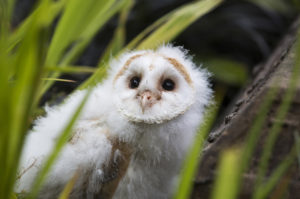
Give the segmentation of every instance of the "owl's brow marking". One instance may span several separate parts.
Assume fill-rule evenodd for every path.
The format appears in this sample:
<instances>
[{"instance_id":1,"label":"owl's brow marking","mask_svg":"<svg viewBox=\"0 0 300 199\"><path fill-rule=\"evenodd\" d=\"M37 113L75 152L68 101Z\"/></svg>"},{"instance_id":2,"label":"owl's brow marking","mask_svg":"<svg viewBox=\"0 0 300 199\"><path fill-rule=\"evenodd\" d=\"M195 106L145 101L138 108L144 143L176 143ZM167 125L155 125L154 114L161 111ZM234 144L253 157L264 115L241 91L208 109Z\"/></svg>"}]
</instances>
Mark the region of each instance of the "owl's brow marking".
<instances>
[{"instance_id":1,"label":"owl's brow marking","mask_svg":"<svg viewBox=\"0 0 300 199\"><path fill-rule=\"evenodd\" d=\"M133 56L129 58L121 69L117 74L114 79L114 83L120 76L122 76L124 73L128 68L131 63L131 62L140 57L148 53L144 53L142 54L138 54Z\"/></svg>"},{"instance_id":2,"label":"owl's brow marking","mask_svg":"<svg viewBox=\"0 0 300 199\"><path fill-rule=\"evenodd\" d=\"M168 57L163 56L169 63L173 65L178 72L181 73L187 82L188 84L192 86L193 84L189 74L187 72L183 65L176 60L176 59Z\"/></svg>"},{"instance_id":3,"label":"owl's brow marking","mask_svg":"<svg viewBox=\"0 0 300 199\"><path fill-rule=\"evenodd\" d=\"M190 76L182 64L180 63L174 58L167 57L163 55L159 55L161 56L165 59L171 64L173 65L178 72L182 74L184 78L187 82L189 85L193 86L192 80L191 80ZM120 76L122 76L124 73L128 68L132 61L133 61L138 58L147 54L150 54L148 53L144 53L142 54L138 54L133 56L129 58L121 69L117 74L114 79L114 83Z\"/></svg>"}]
</instances>

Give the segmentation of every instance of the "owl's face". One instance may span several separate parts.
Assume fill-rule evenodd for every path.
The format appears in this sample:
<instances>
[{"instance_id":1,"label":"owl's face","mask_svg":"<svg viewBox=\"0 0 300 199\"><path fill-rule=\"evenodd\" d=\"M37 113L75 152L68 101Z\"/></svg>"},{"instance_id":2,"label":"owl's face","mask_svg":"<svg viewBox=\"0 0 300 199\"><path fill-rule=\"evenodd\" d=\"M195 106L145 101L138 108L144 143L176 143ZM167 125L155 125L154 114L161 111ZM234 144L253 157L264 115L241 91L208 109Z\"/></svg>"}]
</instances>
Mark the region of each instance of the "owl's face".
<instances>
[{"instance_id":1,"label":"owl's face","mask_svg":"<svg viewBox=\"0 0 300 199\"><path fill-rule=\"evenodd\" d=\"M195 101L195 89L189 73L186 69L184 65L174 58L169 57L153 52L144 52L144 53L133 55L126 60L114 77L113 81L114 97L114 102L118 110L130 121L148 123L161 123L172 119L185 112Z\"/></svg>"}]
</instances>

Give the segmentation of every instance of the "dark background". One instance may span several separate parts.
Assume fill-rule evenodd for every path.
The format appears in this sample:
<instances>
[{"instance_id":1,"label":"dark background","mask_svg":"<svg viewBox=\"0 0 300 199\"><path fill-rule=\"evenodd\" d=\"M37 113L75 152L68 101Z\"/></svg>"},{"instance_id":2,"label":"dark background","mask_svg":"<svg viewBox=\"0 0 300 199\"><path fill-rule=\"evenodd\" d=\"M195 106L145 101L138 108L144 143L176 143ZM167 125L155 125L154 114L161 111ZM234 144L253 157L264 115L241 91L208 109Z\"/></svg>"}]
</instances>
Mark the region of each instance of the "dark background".
<instances>
[{"instance_id":1,"label":"dark background","mask_svg":"<svg viewBox=\"0 0 300 199\"><path fill-rule=\"evenodd\" d=\"M190 54L194 56L194 60L200 65L206 57L213 58L214 57L231 60L239 63L246 68L248 76L250 82L254 74L253 67L265 61L276 46L288 28L295 17L296 11L292 6L290 12L280 12L275 9L266 9L248 1L236 0L228 0L212 12L201 18L189 27L171 43L182 46L190 50ZM129 15L126 28L127 33L127 43L153 22L170 11L182 5L192 1L182 0L140 0L136 2ZM75 65L95 66L111 38L118 21L118 16L114 16L96 36ZM85 74L65 74L60 78L75 80L77 83L56 82L43 98L41 104L42 105L47 101L51 100L57 103L89 76ZM34 8L36 0L17 0L13 20L13 26L17 26ZM224 107L229 104L232 99L244 85L233 85L229 83L213 77L212 80L213 85L219 84L228 87L224 102Z\"/></svg>"}]
</instances>

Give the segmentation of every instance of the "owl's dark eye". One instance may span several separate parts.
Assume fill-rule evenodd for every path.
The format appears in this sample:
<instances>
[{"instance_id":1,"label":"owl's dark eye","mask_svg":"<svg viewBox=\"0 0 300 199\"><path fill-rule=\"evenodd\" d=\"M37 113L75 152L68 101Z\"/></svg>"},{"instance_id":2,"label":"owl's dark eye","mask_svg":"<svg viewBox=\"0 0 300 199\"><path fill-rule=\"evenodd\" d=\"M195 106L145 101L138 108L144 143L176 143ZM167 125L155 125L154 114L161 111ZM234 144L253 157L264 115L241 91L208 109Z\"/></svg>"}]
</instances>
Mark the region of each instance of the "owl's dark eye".
<instances>
[{"instance_id":1,"label":"owl's dark eye","mask_svg":"<svg viewBox=\"0 0 300 199\"><path fill-rule=\"evenodd\" d=\"M165 90L170 91L174 90L175 86L175 84L173 80L169 79L165 79L162 84L162 88Z\"/></svg>"},{"instance_id":2,"label":"owl's dark eye","mask_svg":"<svg viewBox=\"0 0 300 199\"><path fill-rule=\"evenodd\" d=\"M140 82L141 78L137 76L135 76L131 78L130 81L129 87L133 89L138 87Z\"/></svg>"}]
</instances>

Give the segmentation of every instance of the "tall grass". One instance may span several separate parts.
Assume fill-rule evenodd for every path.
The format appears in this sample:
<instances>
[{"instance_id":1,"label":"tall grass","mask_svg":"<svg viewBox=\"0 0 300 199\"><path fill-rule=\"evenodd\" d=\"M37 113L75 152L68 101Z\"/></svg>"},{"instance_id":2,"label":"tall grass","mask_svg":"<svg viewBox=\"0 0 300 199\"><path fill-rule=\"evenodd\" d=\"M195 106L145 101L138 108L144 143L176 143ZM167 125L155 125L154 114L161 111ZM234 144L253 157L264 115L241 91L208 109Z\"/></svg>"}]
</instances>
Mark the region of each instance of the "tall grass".
<instances>
[{"instance_id":1,"label":"tall grass","mask_svg":"<svg viewBox=\"0 0 300 199\"><path fill-rule=\"evenodd\" d=\"M222 0L209 0L195 1L179 7L163 16L148 27L127 44L125 43L126 33L126 21L129 13L134 4L134 0L84 0L40 0L34 10L16 29L12 30L10 23L14 6L14 0L3 0L0 4L0 137L0 199L14 198L13 189L17 173L18 165L22 147L39 101L54 82L46 80L57 80L62 73L92 73L91 77L79 88L83 89L93 86L105 77L109 58L114 57L127 50L154 48L161 44L172 41L182 32L195 21L221 4ZM261 111L249 132L249 136L244 148L227 152L222 157L219 174L213 194L213 198L219 198L225 195L229 198L236 198L239 191L243 173L247 168L268 111L277 92L276 88L270 91L261 107ZM216 91L216 105L210 109L205 126L202 127L188 156L181 176L181 180L175 198L188 198L192 188L193 177L200 159L199 153L203 147L205 138L208 133L217 113L218 104L222 101L223 91ZM74 64L92 39L111 18L119 13L119 23L115 30L113 37L99 61L96 69L86 66L74 67ZM299 158L299 143L283 163L279 165L268 181L263 181L270 153L281 126L280 122L271 128L270 137L262 159L259 176L253 198L262 198L266 196L291 164L297 150ZM47 174L67 139L84 103L88 96L87 95L62 133L51 155L36 180L29 198L35 198ZM290 86L278 113L278 120L284 119L290 105L299 77L300 56L296 60L293 75ZM241 84L245 82L246 76L245 71L236 70L237 66L233 66L235 77L226 77L227 81L233 84ZM67 198L76 176L66 187L60 198ZM231 170L228 165L234 164L238 161L242 162L237 169ZM50 32L56 19L58 23L51 38ZM297 55L300 55L300 45L298 41L297 48ZM235 179L230 187L228 183L232 180L232 175ZM215 60L226 64L224 60Z\"/></svg>"},{"instance_id":2,"label":"tall grass","mask_svg":"<svg viewBox=\"0 0 300 199\"><path fill-rule=\"evenodd\" d=\"M263 148L261 159L258 166L258 170L252 197L254 199L260 199L267 198L272 190L277 186L279 181L295 161L296 157L300 158L299 147L299 135L295 131L295 146L293 146L290 152L281 162L267 178L266 173L273 148L291 105L292 101L295 96L296 90L300 82L300 30L297 37L297 41L295 45L295 58L291 73L290 81L288 87L276 114L274 123L270 129ZM257 145L260 134L267 119L268 113L275 98L279 91L279 85L280 79L276 79L272 87L269 91L259 109L257 116L246 137L246 142L238 153L234 150L230 149L221 156L221 161L219 170L217 172L219 176L216 181L214 190L212 195L214 199L226 197L226 199L231 199L238 198L238 194L241 190L243 182L243 173L246 172L249 167L252 156ZM285 191L288 186L284 186L281 191ZM236 168L237 160L237 156L239 163ZM229 182L231 185L227 186Z\"/></svg>"},{"instance_id":3,"label":"tall grass","mask_svg":"<svg viewBox=\"0 0 300 199\"><path fill-rule=\"evenodd\" d=\"M125 47L125 23L129 12L134 2L133 0L107 0L103 1L95 0L45 0L39 1L34 10L16 29L12 30L10 25L14 4L13 0L2 0L0 6L0 34L0 124L1 128L0 137L0 189L0 199L14 198L13 189L17 174L18 164L24 141L40 99L54 82L46 80L56 80L62 72L93 72L92 76L82 87L89 87L100 81L104 76L109 55L115 56L128 49L155 48L157 45L171 41L194 21L208 12L221 3L221 0L204 0L184 5L167 14L145 30ZM117 13L120 14L119 23L112 40L100 60L96 71L88 67L73 67L73 65L98 31ZM39 174L28 197L35 198L47 174L67 139L74 124L86 99L85 98L64 130L48 160ZM58 19L53 36L49 36L55 19ZM66 199L70 185L68 185L61 197Z\"/></svg>"}]
</instances>

